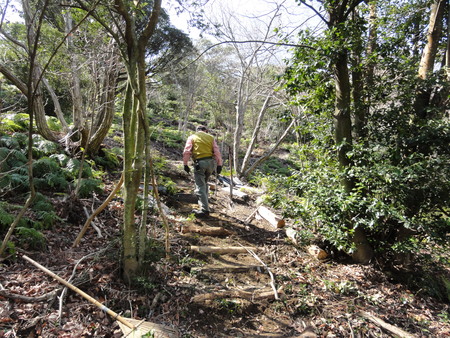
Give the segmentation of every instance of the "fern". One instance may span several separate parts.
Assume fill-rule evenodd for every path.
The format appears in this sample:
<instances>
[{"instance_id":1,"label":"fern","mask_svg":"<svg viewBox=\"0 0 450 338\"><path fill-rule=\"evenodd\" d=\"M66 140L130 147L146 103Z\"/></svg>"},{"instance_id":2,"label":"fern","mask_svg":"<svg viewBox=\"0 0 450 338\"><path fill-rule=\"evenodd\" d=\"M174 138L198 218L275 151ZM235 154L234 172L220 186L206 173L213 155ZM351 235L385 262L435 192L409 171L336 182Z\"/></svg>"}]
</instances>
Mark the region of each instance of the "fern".
<instances>
[{"instance_id":1,"label":"fern","mask_svg":"<svg viewBox=\"0 0 450 338\"><path fill-rule=\"evenodd\" d=\"M48 117L47 118L47 122L49 127L52 131L56 131L58 132L62 130L62 127L60 122L56 117L50 116Z\"/></svg>"},{"instance_id":2,"label":"fern","mask_svg":"<svg viewBox=\"0 0 450 338\"><path fill-rule=\"evenodd\" d=\"M79 170L81 166L81 162L77 159L70 159L67 163L65 168L64 169L64 170L68 177L74 179L78 178ZM83 168L82 177L85 178L92 177L92 171L90 167L87 163L84 163Z\"/></svg>"},{"instance_id":3,"label":"fern","mask_svg":"<svg viewBox=\"0 0 450 338\"><path fill-rule=\"evenodd\" d=\"M69 185L67 181L63 171L55 160L48 157L43 157L33 163L34 181L33 181L37 189L41 190L51 190L64 191L68 189Z\"/></svg>"},{"instance_id":4,"label":"fern","mask_svg":"<svg viewBox=\"0 0 450 338\"><path fill-rule=\"evenodd\" d=\"M0 130L6 132L26 131L27 129L18 124L12 120L8 118L2 118L4 119L0 119Z\"/></svg>"},{"instance_id":5,"label":"fern","mask_svg":"<svg viewBox=\"0 0 450 338\"><path fill-rule=\"evenodd\" d=\"M27 248L36 249L36 250L45 248L45 244L46 242L45 238L43 234L37 230L33 228L23 227L17 227L16 229L16 233L18 241L22 246L26 246Z\"/></svg>"},{"instance_id":6,"label":"fern","mask_svg":"<svg viewBox=\"0 0 450 338\"><path fill-rule=\"evenodd\" d=\"M32 206L32 210L37 211L51 212L55 211L53 206L46 196L38 192L35 197L34 202Z\"/></svg>"},{"instance_id":7,"label":"fern","mask_svg":"<svg viewBox=\"0 0 450 338\"><path fill-rule=\"evenodd\" d=\"M42 211L40 211L36 213L37 220L40 222L40 227L44 228L45 229L52 229L56 222L61 221L63 220L55 214L52 210L52 212Z\"/></svg>"},{"instance_id":8,"label":"fern","mask_svg":"<svg viewBox=\"0 0 450 338\"><path fill-rule=\"evenodd\" d=\"M19 148L19 144L18 140L8 135L4 135L0 137L0 147L5 147L9 149L18 148Z\"/></svg>"},{"instance_id":9,"label":"fern","mask_svg":"<svg viewBox=\"0 0 450 338\"><path fill-rule=\"evenodd\" d=\"M69 187L69 183L60 171L59 172L46 174L44 177L38 177L34 178L33 183L34 181L35 186L38 190L42 190L63 191L67 191Z\"/></svg>"},{"instance_id":10,"label":"fern","mask_svg":"<svg viewBox=\"0 0 450 338\"><path fill-rule=\"evenodd\" d=\"M28 136L26 133L16 132L17 133L13 133L12 136L18 143L18 147L24 149L26 149L28 146Z\"/></svg>"},{"instance_id":11,"label":"fern","mask_svg":"<svg viewBox=\"0 0 450 338\"><path fill-rule=\"evenodd\" d=\"M79 194L80 198L87 198L91 196L94 192L97 193L101 193L103 190L103 183L101 180L95 179L82 179L80 183Z\"/></svg>"},{"instance_id":12,"label":"fern","mask_svg":"<svg viewBox=\"0 0 450 338\"><path fill-rule=\"evenodd\" d=\"M66 167L66 166L70 159L70 157L65 154L53 154L49 156L49 157L54 160L57 161L60 167Z\"/></svg>"},{"instance_id":13,"label":"fern","mask_svg":"<svg viewBox=\"0 0 450 338\"><path fill-rule=\"evenodd\" d=\"M33 172L35 177L40 177L40 178L44 177L48 174L57 172L61 170L58 164L55 160L48 157L42 157L34 162L33 165Z\"/></svg>"},{"instance_id":14,"label":"fern","mask_svg":"<svg viewBox=\"0 0 450 338\"><path fill-rule=\"evenodd\" d=\"M29 115L27 114L22 113L18 113L14 115L13 120L22 130L28 130L29 128Z\"/></svg>"},{"instance_id":15,"label":"fern","mask_svg":"<svg viewBox=\"0 0 450 338\"><path fill-rule=\"evenodd\" d=\"M33 137L33 155L37 158L45 156L48 156L52 154L59 153L60 149L59 145L53 142L43 139L40 135L36 135L34 136Z\"/></svg>"},{"instance_id":16,"label":"fern","mask_svg":"<svg viewBox=\"0 0 450 338\"><path fill-rule=\"evenodd\" d=\"M11 225L14 220L14 217L2 208L0 206L0 229L3 233Z\"/></svg>"},{"instance_id":17,"label":"fern","mask_svg":"<svg viewBox=\"0 0 450 338\"><path fill-rule=\"evenodd\" d=\"M27 158L20 150L14 149L10 149L3 147L1 148L0 149L0 167L2 172L11 170L11 169L23 166L27 163Z\"/></svg>"}]
</instances>

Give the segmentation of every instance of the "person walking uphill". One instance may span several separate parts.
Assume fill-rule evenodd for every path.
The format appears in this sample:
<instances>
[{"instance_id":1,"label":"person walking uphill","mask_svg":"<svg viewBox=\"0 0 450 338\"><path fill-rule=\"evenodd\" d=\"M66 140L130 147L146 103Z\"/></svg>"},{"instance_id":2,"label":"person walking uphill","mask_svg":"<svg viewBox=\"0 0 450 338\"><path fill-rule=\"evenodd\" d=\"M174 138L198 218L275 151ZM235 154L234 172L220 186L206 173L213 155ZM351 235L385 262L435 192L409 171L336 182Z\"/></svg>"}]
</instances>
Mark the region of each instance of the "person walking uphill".
<instances>
[{"instance_id":1,"label":"person walking uphill","mask_svg":"<svg viewBox=\"0 0 450 338\"><path fill-rule=\"evenodd\" d=\"M217 144L213 136L209 134L207 128L201 125L196 128L196 133L192 134L187 140L183 153L183 158L184 170L188 173L190 173L190 168L188 165L189 159L192 157L194 164L195 193L197 196L200 209L199 211L195 211L196 217L204 217L209 216L210 210L208 200L208 185L207 183L210 176L214 171L216 162L217 166L217 176L221 172L223 163L221 155Z\"/></svg>"}]
</instances>

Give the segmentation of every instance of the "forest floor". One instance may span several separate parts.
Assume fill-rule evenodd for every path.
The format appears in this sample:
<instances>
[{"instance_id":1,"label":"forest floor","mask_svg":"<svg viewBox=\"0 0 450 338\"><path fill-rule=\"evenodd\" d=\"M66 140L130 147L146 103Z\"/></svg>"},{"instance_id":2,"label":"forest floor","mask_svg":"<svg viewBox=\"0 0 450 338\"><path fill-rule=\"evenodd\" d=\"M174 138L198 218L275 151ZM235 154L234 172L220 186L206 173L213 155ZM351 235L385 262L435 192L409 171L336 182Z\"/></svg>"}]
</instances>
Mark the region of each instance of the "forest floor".
<instances>
[{"instance_id":1,"label":"forest floor","mask_svg":"<svg viewBox=\"0 0 450 338\"><path fill-rule=\"evenodd\" d=\"M398 336L433 337L450 337L450 321L449 304L432 297L429 292L409 287L405 281L413 279L429 280L430 289L435 278L445 278L450 282L450 271L436 266L425 273L420 263L394 273L379 269L377 264L355 265L342 256L320 260L309 254L302 244L295 245L287 238L285 228L278 229L263 219L249 218L255 209L258 192L249 193L248 200L230 199L228 191L211 191L212 214L207 219L194 219L191 214L196 207L196 200L193 194L193 178L183 172L179 154L165 152L170 158L164 172L176 182L178 191L176 195L161 197L169 209L170 235L170 255L164 255L164 230L158 215L151 216L149 234L153 238L143 278L131 287L120 279L120 231L123 204L118 197L94 220L97 231L91 226L78 247L72 245L86 219L83 207L94 211L114 187L118 177L106 182L105 195L71 203L60 196L54 196L55 206L67 221L44 233L47 239L45 250L20 249L18 257L9 257L0 264L0 337L119 337L123 334L115 319L71 290L61 295L62 285L20 257L25 254L109 307L122 315L160 324L176 329L181 337L385 337ZM204 246L226 248L252 248L241 253L202 253L192 249ZM222 234L213 235L220 227Z\"/></svg>"}]
</instances>

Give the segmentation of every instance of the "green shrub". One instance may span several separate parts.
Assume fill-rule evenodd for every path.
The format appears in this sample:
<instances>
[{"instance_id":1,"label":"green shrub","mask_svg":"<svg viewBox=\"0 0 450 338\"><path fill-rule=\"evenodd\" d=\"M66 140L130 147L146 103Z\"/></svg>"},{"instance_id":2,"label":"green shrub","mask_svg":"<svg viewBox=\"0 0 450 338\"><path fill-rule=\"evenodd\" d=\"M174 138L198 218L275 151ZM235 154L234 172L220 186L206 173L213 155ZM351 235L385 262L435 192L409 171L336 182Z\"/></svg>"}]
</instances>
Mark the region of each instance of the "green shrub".
<instances>
[{"instance_id":1,"label":"green shrub","mask_svg":"<svg viewBox=\"0 0 450 338\"><path fill-rule=\"evenodd\" d=\"M32 209L34 211L42 211L49 212L54 211L54 208L52 204L47 197L42 194L38 192L37 191L35 198L33 202Z\"/></svg>"},{"instance_id":2,"label":"green shrub","mask_svg":"<svg viewBox=\"0 0 450 338\"><path fill-rule=\"evenodd\" d=\"M18 241L21 246L25 246L30 249L39 250L45 248L46 241L44 235L40 232L34 228L22 227L16 227L16 234Z\"/></svg>"},{"instance_id":3,"label":"green shrub","mask_svg":"<svg viewBox=\"0 0 450 338\"><path fill-rule=\"evenodd\" d=\"M55 212L51 211L39 211L35 213L37 221L40 223L38 228L48 229L52 229L56 222L61 222L62 220L61 218L57 216Z\"/></svg>"},{"instance_id":4,"label":"green shrub","mask_svg":"<svg viewBox=\"0 0 450 338\"><path fill-rule=\"evenodd\" d=\"M0 207L0 229L2 232L6 232L6 231L12 223L14 220L14 216L3 209L5 208Z\"/></svg>"},{"instance_id":5,"label":"green shrub","mask_svg":"<svg viewBox=\"0 0 450 338\"><path fill-rule=\"evenodd\" d=\"M35 158L39 158L44 156L48 156L54 154L59 153L61 149L60 146L56 143L51 141L45 140L42 136L38 135L33 135L33 155Z\"/></svg>"},{"instance_id":6,"label":"green shrub","mask_svg":"<svg viewBox=\"0 0 450 338\"><path fill-rule=\"evenodd\" d=\"M10 149L19 148L19 143L17 139L8 135L2 135L0 138L0 147L4 147Z\"/></svg>"},{"instance_id":7,"label":"green shrub","mask_svg":"<svg viewBox=\"0 0 450 338\"><path fill-rule=\"evenodd\" d=\"M23 149L27 149L28 147L28 134L24 133L16 132L17 133L13 133L12 137L18 142L19 146L19 148Z\"/></svg>"},{"instance_id":8,"label":"green shrub","mask_svg":"<svg viewBox=\"0 0 450 338\"><path fill-rule=\"evenodd\" d=\"M25 130L24 131L29 129L29 115L24 113L18 113L14 115L13 120L16 124L20 126L21 130Z\"/></svg>"},{"instance_id":9,"label":"green shrub","mask_svg":"<svg viewBox=\"0 0 450 338\"><path fill-rule=\"evenodd\" d=\"M69 185L64 174L64 173L55 160L48 157L44 157L39 159L33 163L34 181L33 181L37 189L50 190L64 191L68 189Z\"/></svg>"},{"instance_id":10,"label":"green shrub","mask_svg":"<svg viewBox=\"0 0 450 338\"><path fill-rule=\"evenodd\" d=\"M0 131L7 132L22 132L27 130L27 127L25 127L18 123L14 121L14 114L9 114L0 119Z\"/></svg>"},{"instance_id":11,"label":"green shrub","mask_svg":"<svg viewBox=\"0 0 450 338\"><path fill-rule=\"evenodd\" d=\"M120 164L120 161L118 157L114 152L107 149L102 149L98 156L94 157L94 160L96 164L108 170L113 170L118 168Z\"/></svg>"},{"instance_id":12,"label":"green shrub","mask_svg":"<svg viewBox=\"0 0 450 338\"><path fill-rule=\"evenodd\" d=\"M67 161L66 165L63 169L63 170L69 178L73 179L77 179L79 174L79 171L81 166L81 162L80 160L71 158ZM92 172L91 168L88 163L84 162L83 167L82 178L87 178L92 177Z\"/></svg>"},{"instance_id":13,"label":"green shrub","mask_svg":"<svg viewBox=\"0 0 450 338\"><path fill-rule=\"evenodd\" d=\"M62 130L62 126L60 122L56 117L50 116L48 117L47 118L47 123L49 127L50 130L58 132Z\"/></svg>"},{"instance_id":14,"label":"green shrub","mask_svg":"<svg viewBox=\"0 0 450 338\"><path fill-rule=\"evenodd\" d=\"M79 194L80 198L86 198L91 197L93 193L95 193L99 194L103 192L103 182L100 180L87 178L89 179L82 179L80 183Z\"/></svg>"},{"instance_id":15,"label":"green shrub","mask_svg":"<svg viewBox=\"0 0 450 338\"><path fill-rule=\"evenodd\" d=\"M53 154L49 156L49 157L54 160L59 164L59 166L63 168L66 167L68 162L69 162L70 158L68 155L64 154Z\"/></svg>"}]
</instances>

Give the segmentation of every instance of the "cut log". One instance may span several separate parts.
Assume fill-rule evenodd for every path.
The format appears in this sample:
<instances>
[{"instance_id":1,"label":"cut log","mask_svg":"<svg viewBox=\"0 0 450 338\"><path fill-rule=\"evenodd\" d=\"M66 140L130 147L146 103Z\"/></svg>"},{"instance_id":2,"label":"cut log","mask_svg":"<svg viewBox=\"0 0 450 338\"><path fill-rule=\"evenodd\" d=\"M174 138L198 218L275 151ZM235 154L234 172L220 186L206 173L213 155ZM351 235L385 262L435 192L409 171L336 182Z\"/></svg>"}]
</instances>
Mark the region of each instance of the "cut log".
<instances>
[{"instance_id":1,"label":"cut log","mask_svg":"<svg viewBox=\"0 0 450 338\"><path fill-rule=\"evenodd\" d=\"M179 338L181 335L178 329L165 325L130 318L126 318L127 321L135 326L136 328L134 331L122 323L118 322L121 329L124 334L123 338L124 337L139 337L148 336L158 338Z\"/></svg>"},{"instance_id":2,"label":"cut log","mask_svg":"<svg viewBox=\"0 0 450 338\"><path fill-rule=\"evenodd\" d=\"M369 320L397 336L407 338L412 338L417 337L395 326L390 324L375 316L366 312L362 311L362 312L358 313L363 317Z\"/></svg>"},{"instance_id":3,"label":"cut log","mask_svg":"<svg viewBox=\"0 0 450 338\"><path fill-rule=\"evenodd\" d=\"M327 258L328 256L326 252L322 249L316 245L312 245L307 248L309 254L320 260L323 260Z\"/></svg>"},{"instance_id":4,"label":"cut log","mask_svg":"<svg viewBox=\"0 0 450 338\"><path fill-rule=\"evenodd\" d=\"M228 291L221 291L204 294L197 295L192 298L192 302L201 303L217 299L230 298L240 298L245 299L249 301L274 300L274 294L272 290L266 291L268 290L262 290L259 292L252 292L240 290L230 290Z\"/></svg>"},{"instance_id":5,"label":"cut log","mask_svg":"<svg viewBox=\"0 0 450 338\"><path fill-rule=\"evenodd\" d=\"M186 233L197 233L202 235L211 236L227 236L232 234L232 232L228 230L221 227L210 227L200 226L191 225L187 226L182 226L181 229L181 233L185 234Z\"/></svg>"},{"instance_id":6,"label":"cut log","mask_svg":"<svg viewBox=\"0 0 450 338\"><path fill-rule=\"evenodd\" d=\"M231 254L248 253L248 250L255 250L255 248L253 247L225 247L203 246L189 246L190 250L202 253L221 254Z\"/></svg>"},{"instance_id":7,"label":"cut log","mask_svg":"<svg viewBox=\"0 0 450 338\"><path fill-rule=\"evenodd\" d=\"M239 190L235 189L232 190L232 195L236 197L241 198L245 200L249 198L248 194L245 193ZM229 192L230 192L230 189L227 187L221 189L224 191Z\"/></svg>"},{"instance_id":8,"label":"cut log","mask_svg":"<svg viewBox=\"0 0 450 338\"><path fill-rule=\"evenodd\" d=\"M280 217L276 215L266 207L262 206L258 206L258 214L272 225L277 228L283 228L285 225L285 221Z\"/></svg>"},{"instance_id":9,"label":"cut log","mask_svg":"<svg viewBox=\"0 0 450 338\"><path fill-rule=\"evenodd\" d=\"M286 233L286 235L296 246L298 243L298 235L297 231L291 228L287 228L285 229Z\"/></svg>"},{"instance_id":10,"label":"cut log","mask_svg":"<svg viewBox=\"0 0 450 338\"><path fill-rule=\"evenodd\" d=\"M225 272L234 273L245 273L251 271L262 271L264 270L264 266L256 265L209 265L211 266L196 267L192 268L191 271L196 273L203 272L215 272L227 273Z\"/></svg>"}]
</instances>

